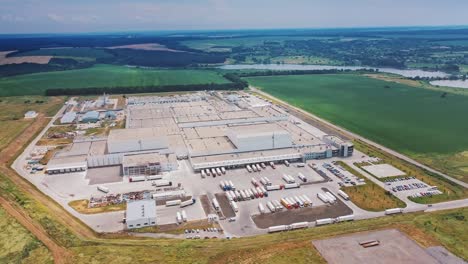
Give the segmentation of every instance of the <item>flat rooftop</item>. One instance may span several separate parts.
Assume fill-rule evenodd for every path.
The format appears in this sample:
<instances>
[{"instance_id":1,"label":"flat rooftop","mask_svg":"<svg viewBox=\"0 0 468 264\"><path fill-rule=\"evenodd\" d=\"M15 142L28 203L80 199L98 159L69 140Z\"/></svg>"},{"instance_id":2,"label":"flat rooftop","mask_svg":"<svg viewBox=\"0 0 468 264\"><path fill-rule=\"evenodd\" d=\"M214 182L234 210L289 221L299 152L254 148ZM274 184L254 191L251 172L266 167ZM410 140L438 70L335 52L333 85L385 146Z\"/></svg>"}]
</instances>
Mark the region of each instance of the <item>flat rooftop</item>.
<instances>
[{"instance_id":1,"label":"flat rooftop","mask_svg":"<svg viewBox=\"0 0 468 264\"><path fill-rule=\"evenodd\" d=\"M151 200L145 200L131 201L127 202L126 217L127 221L134 221L139 220L143 218L156 218L156 204L155 200L149 199Z\"/></svg>"},{"instance_id":2,"label":"flat rooftop","mask_svg":"<svg viewBox=\"0 0 468 264\"><path fill-rule=\"evenodd\" d=\"M173 163L177 161L176 156L173 154L148 153L147 153L139 153L141 154L128 155L124 155L122 163L124 167L137 166L145 166L151 163Z\"/></svg>"},{"instance_id":3,"label":"flat rooftop","mask_svg":"<svg viewBox=\"0 0 468 264\"><path fill-rule=\"evenodd\" d=\"M331 239L317 240L312 242L313 244L328 263L333 264L363 264L361 263L392 264L396 263L403 264L413 264L417 263L426 264L435 264L439 263L435 258L430 255L414 241L398 230L394 229L385 230L360 233L330 238ZM365 248L358 243L373 240L379 241L379 245Z\"/></svg>"}]
</instances>

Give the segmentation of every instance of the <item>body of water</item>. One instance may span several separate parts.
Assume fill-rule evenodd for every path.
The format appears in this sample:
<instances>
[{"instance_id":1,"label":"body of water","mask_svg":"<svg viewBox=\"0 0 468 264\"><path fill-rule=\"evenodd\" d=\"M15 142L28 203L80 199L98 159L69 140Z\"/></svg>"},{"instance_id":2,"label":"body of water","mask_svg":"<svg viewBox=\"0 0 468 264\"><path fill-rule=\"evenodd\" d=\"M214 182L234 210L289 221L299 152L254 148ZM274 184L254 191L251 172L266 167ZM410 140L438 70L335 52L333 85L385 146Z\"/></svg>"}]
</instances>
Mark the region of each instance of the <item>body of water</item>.
<instances>
[{"instance_id":1,"label":"body of water","mask_svg":"<svg viewBox=\"0 0 468 264\"><path fill-rule=\"evenodd\" d=\"M244 64L235 64L231 65L225 65L220 67L221 69L230 70L245 70L249 69L262 70L275 70L279 71L284 70L329 70L333 69L348 70L357 70L366 68L369 69L377 69L381 72L396 74L406 77L411 78L418 76L421 77L447 77L450 75L444 72L436 71L426 71L415 69L409 69L405 70L390 68L361 67L359 66L339 66L317 65L307 65L285 64L254 64L250 65Z\"/></svg>"}]
</instances>

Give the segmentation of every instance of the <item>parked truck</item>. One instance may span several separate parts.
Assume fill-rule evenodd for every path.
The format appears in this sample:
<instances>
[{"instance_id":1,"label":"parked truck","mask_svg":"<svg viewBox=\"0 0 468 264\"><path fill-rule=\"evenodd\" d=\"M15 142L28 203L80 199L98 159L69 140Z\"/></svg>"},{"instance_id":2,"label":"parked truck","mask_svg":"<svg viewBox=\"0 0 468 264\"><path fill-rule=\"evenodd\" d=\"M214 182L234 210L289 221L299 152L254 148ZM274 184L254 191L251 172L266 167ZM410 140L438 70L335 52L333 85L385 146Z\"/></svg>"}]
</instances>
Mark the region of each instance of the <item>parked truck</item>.
<instances>
[{"instance_id":1,"label":"parked truck","mask_svg":"<svg viewBox=\"0 0 468 264\"><path fill-rule=\"evenodd\" d=\"M183 222L187 222L187 215L185 210L182 210L181 214L182 220Z\"/></svg>"},{"instance_id":2,"label":"parked truck","mask_svg":"<svg viewBox=\"0 0 468 264\"><path fill-rule=\"evenodd\" d=\"M265 208L262 203L259 203L258 208L261 214L267 213L266 212Z\"/></svg>"},{"instance_id":3,"label":"parked truck","mask_svg":"<svg viewBox=\"0 0 468 264\"><path fill-rule=\"evenodd\" d=\"M332 203L336 202L337 199L336 198L332 193L327 191L326 193L325 191L325 193L328 197Z\"/></svg>"},{"instance_id":4,"label":"parked truck","mask_svg":"<svg viewBox=\"0 0 468 264\"><path fill-rule=\"evenodd\" d=\"M298 183L289 183L291 184L286 184L284 185L284 189L299 188L300 186L300 184Z\"/></svg>"},{"instance_id":5,"label":"parked truck","mask_svg":"<svg viewBox=\"0 0 468 264\"><path fill-rule=\"evenodd\" d=\"M249 173L253 172L252 171L252 169L250 165L247 165L246 168Z\"/></svg>"},{"instance_id":6,"label":"parked truck","mask_svg":"<svg viewBox=\"0 0 468 264\"><path fill-rule=\"evenodd\" d=\"M339 195L345 200L349 200L350 198L349 197L344 191L340 190L338 191L338 195Z\"/></svg>"},{"instance_id":7,"label":"parked truck","mask_svg":"<svg viewBox=\"0 0 468 264\"><path fill-rule=\"evenodd\" d=\"M225 167L221 167L221 170L222 174L226 174L226 170Z\"/></svg>"},{"instance_id":8,"label":"parked truck","mask_svg":"<svg viewBox=\"0 0 468 264\"><path fill-rule=\"evenodd\" d=\"M276 168L274 162L270 162L269 164L274 170Z\"/></svg>"},{"instance_id":9,"label":"parked truck","mask_svg":"<svg viewBox=\"0 0 468 264\"><path fill-rule=\"evenodd\" d=\"M219 169L221 168L216 168L216 172L218 176L221 176L222 174L221 170Z\"/></svg>"},{"instance_id":10,"label":"parked truck","mask_svg":"<svg viewBox=\"0 0 468 264\"><path fill-rule=\"evenodd\" d=\"M323 218L325 219L320 219L316 220L316 226L324 225L328 224L332 224L334 221L334 219L330 218Z\"/></svg>"},{"instance_id":11,"label":"parked truck","mask_svg":"<svg viewBox=\"0 0 468 264\"><path fill-rule=\"evenodd\" d=\"M109 193L110 190L108 190L110 189L104 186L97 186L97 190L98 190L104 193Z\"/></svg>"},{"instance_id":12,"label":"parked truck","mask_svg":"<svg viewBox=\"0 0 468 264\"><path fill-rule=\"evenodd\" d=\"M304 228L307 228L309 224L308 222L297 222L299 223L294 223L290 225L290 229L292 230Z\"/></svg>"},{"instance_id":13,"label":"parked truck","mask_svg":"<svg viewBox=\"0 0 468 264\"><path fill-rule=\"evenodd\" d=\"M158 180L153 183L153 185L157 186L155 187L171 186L172 186L172 182L167 180Z\"/></svg>"},{"instance_id":14,"label":"parked truck","mask_svg":"<svg viewBox=\"0 0 468 264\"><path fill-rule=\"evenodd\" d=\"M404 211L400 208L392 208L394 209L389 209L385 210L385 214L388 215L401 213Z\"/></svg>"},{"instance_id":15,"label":"parked truck","mask_svg":"<svg viewBox=\"0 0 468 264\"><path fill-rule=\"evenodd\" d=\"M237 203L233 201L230 202L232 209L235 210L233 211L237 213L239 209Z\"/></svg>"},{"instance_id":16,"label":"parked truck","mask_svg":"<svg viewBox=\"0 0 468 264\"><path fill-rule=\"evenodd\" d=\"M175 200L166 201L165 205L168 207L170 206L174 206L179 205L181 204L181 200L179 199Z\"/></svg>"},{"instance_id":17,"label":"parked truck","mask_svg":"<svg viewBox=\"0 0 468 264\"><path fill-rule=\"evenodd\" d=\"M268 201L270 202L267 202L267 206L268 208L272 213L276 211L276 207L274 206L272 202Z\"/></svg>"},{"instance_id":18,"label":"parked truck","mask_svg":"<svg viewBox=\"0 0 468 264\"><path fill-rule=\"evenodd\" d=\"M354 215L352 214L350 215L340 216L336 218L336 222L341 222L350 221L354 220Z\"/></svg>"},{"instance_id":19,"label":"parked truck","mask_svg":"<svg viewBox=\"0 0 468 264\"><path fill-rule=\"evenodd\" d=\"M176 220L178 224L181 224L183 220L182 219L181 213L179 212L177 212L176 215Z\"/></svg>"},{"instance_id":20,"label":"parked truck","mask_svg":"<svg viewBox=\"0 0 468 264\"><path fill-rule=\"evenodd\" d=\"M138 182L145 181L146 179L146 177L144 176L132 176L129 178L129 182Z\"/></svg>"},{"instance_id":21,"label":"parked truck","mask_svg":"<svg viewBox=\"0 0 468 264\"><path fill-rule=\"evenodd\" d=\"M285 160L284 163L285 165L289 167L290 165L289 161Z\"/></svg>"},{"instance_id":22,"label":"parked truck","mask_svg":"<svg viewBox=\"0 0 468 264\"><path fill-rule=\"evenodd\" d=\"M301 173L298 173L298 177L301 181L306 182L307 182L307 178Z\"/></svg>"},{"instance_id":23,"label":"parked truck","mask_svg":"<svg viewBox=\"0 0 468 264\"><path fill-rule=\"evenodd\" d=\"M266 190L269 191L280 190L281 188L281 186L279 185L269 185L271 186L266 186Z\"/></svg>"},{"instance_id":24,"label":"parked truck","mask_svg":"<svg viewBox=\"0 0 468 264\"><path fill-rule=\"evenodd\" d=\"M146 180L158 180L162 179L162 175L148 175L150 176L146 176Z\"/></svg>"},{"instance_id":25,"label":"parked truck","mask_svg":"<svg viewBox=\"0 0 468 264\"><path fill-rule=\"evenodd\" d=\"M194 199L191 199L184 201L180 203L180 207L182 208L188 206L189 206L195 203L197 201Z\"/></svg>"},{"instance_id":26,"label":"parked truck","mask_svg":"<svg viewBox=\"0 0 468 264\"><path fill-rule=\"evenodd\" d=\"M287 231L289 227L288 225L280 225L278 226L273 226L268 228L268 232L271 233L276 232Z\"/></svg>"},{"instance_id":27,"label":"parked truck","mask_svg":"<svg viewBox=\"0 0 468 264\"><path fill-rule=\"evenodd\" d=\"M317 197L323 202L326 203L330 203L330 201L328 197L321 193L317 193Z\"/></svg>"},{"instance_id":28,"label":"parked truck","mask_svg":"<svg viewBox=\"0 0 468 264\"><path fill-rule=\"evenodd\" d=\"M213 206L216 211L219 211L220 210L220 206L216 198L213 198L212 201Z\"/></svg>"}]
</instances>

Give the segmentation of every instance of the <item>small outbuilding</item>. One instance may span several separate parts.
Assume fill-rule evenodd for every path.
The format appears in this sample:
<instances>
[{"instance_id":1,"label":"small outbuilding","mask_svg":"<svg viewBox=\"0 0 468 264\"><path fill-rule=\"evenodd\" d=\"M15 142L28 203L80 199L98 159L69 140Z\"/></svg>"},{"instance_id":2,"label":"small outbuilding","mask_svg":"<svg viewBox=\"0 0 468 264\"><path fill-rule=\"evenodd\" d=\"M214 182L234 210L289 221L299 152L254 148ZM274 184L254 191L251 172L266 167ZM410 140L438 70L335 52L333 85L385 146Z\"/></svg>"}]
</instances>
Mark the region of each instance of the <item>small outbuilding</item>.
<instances>
[{"instance_id":1,"label":"small outbuilding","mask_svg":"<svg viewBox=\"0 0 468 264\"><path fill-rule=\"evenodd\" d=\"M24 114L24 118L29 119L31 119L37 117L38 113L35 111L29 111Z\"/></svg>"},{"instance_id":2,"label":"small outbuilding","mask_svg":"<svg viewBox=\"0 0 468 264\"><path fill-rule=\"evenodd\" d=\"M81 122L86 123L95 123L99 121L99 112L95 111L90 111L88 112L82 116Z\"/></svg>"},{"instance_id":3,"label":"small outbuilding","mask_svg":"<svg viewBox=\"0 0 468 264\"><path fill-rule=\"evenodd\" d=\"M77 116L76 112L72 111L66 113L61 117L60 122L62 124L68 124L73 123Z\"/></svg>"},{"instance_id":4,"label":"small outbuilding","mask_svg":"<svg viewBox=\"0 0 468 264\"><path fill-rule=\"evenodd\" d=\"M156 204L155 200L147 199L148 200L127 201L126 218L126 224L128 229L145 227L152 226L156 225Z\"/></svg>"},{"instance_id":5,"label":"small outbuilding","mask_svg":"<svg viewBox=\"0 0 468 264\"><path fill-rule=\"evenodd\" d=\"M106 111L105 114L105 119L115 120L116 119L116 115L114 111Z\"/></svg>"}]
</instances>

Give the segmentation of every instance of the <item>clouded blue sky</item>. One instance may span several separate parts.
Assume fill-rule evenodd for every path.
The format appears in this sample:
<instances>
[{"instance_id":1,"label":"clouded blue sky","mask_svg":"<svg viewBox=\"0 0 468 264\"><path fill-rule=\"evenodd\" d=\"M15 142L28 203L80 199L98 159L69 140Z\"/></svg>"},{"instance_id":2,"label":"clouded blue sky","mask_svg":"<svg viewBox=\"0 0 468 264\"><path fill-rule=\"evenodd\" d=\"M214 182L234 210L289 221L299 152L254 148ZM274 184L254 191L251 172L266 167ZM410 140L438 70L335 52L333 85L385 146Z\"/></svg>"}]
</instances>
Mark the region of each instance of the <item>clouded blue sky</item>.
<instances>
[{"instance_id":1,"label":"clouded blue sky","mask_svg":"<svg viewBox=\"0 0 468 264\"><path fill-rule=\"evenodd\" d=\"M0 33L38 33L61 32L89 32L143 30L175 30L220 29L271 28L302 28L347 27L405 26L418 25L468 25L468 1L464 0L274 0L118 0L0 0Z\"/></svg>"}]
</instances>

